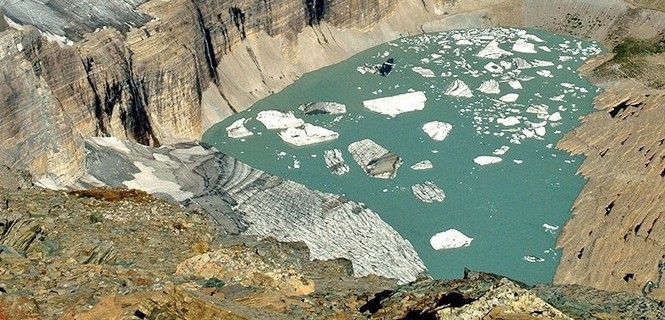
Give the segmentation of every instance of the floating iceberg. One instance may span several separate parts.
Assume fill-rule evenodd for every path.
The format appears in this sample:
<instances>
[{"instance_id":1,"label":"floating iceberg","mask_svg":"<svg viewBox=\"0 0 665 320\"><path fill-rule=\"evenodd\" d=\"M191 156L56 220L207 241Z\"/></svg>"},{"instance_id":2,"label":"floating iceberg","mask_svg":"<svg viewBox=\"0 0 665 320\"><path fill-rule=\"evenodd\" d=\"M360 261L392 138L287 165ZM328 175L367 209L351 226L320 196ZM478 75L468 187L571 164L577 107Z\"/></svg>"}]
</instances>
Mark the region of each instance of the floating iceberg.
<instances>
[{"instance_id":1,"label":"floating iceberg","mask_svg":"<svg viewBox=\"0 0 665 320\"><path fill-rule=\"evenodd\" d=\"M230 126L226 127L226 129L228 137L237 139L246 137L254 135L252 134L254 133L250 131L243 125L248 121L244 118L241 118L232 123Z\"/></svg>"},{"instance_id":2,"label":"floating iceberg","mask_svg":"<svg viewBox=\"0 0 665 320\"><path fill-rule=\"evenodd\" d=\"M548 106L543 104L538 104L540 105L535 105L529 106L526 110L527 113L540 114L548 114L548 110L549 108Z\"/></svg>"},{"instance_id":3,"label":"floating iceberg","mask_svg":"<svg viewBox=\"0 0 665 320\"><path fill-rule=\"evenodd\" d=\"M512 88L516 90L523 89L523 87L520 81L516 80L509 80L508 83L511 87Z\"/></svg>"},{"instance_id":4,"label":"floating iceberg","mask_svg":"<svg viewBox=\"0 0 665 320\"><path fill-rule=\"evenodd\" d=\"M310 115L317 114L341 114L346 113L346 106L343 104L335 102L312 102L314 103L309 103L299 106L299 110L306 114Z\"/></svg>"},{"instance_id":5,"label":"floating iceberg","mask_svg":"<svg viewBox=\"0 0 665 320\"><path fill-rule=\"evenodd\" d=\"M499 94L500 92L499 84L496 80L492 79L490 80L485 81L479 86L478 90L486 94Z\"/></svg>"},{"instance_id":6,"label":"floating iceberg","mask_svg":"<svg viewBox=\"0 0 665 320\"><path fill-rule=\"evenodd\" d=\"M323 142L337 139L340 136L337 132L321 127L310 124L304 124L303 126L297 127L292 127L278 133L281 139L288 143L298 146L303 146Z\"/></svg>"},{"instance_id":7,"label":"floating iceberg","mask_svg":"<svg viewBox=\"0 0 665 320\"><path fill-rule=\"evenodd\" d=\"M257 114L256 119L263 124L266 128L270 130L281 129L287 129L287 128L303 126L305 123L303 120L295 117L292 112L283 112L276 110L268 110L266 111L262 111Z\"/></svg>"},{"instance_id":8,"label":"floating iceberg","mask_svg":"<svg viewBox=\"0 0 665 320\"><path fill-rule=\"evenodd\" d=\"M334 149L332 150L328 150L324 151L324 160L327 167L331 172L332 174L337 175L342 175L350 171L349 167L344 160L341 151L338 149Z\"/></svg>"},{"instance_id":9,"label":"floating iceberg","mask_svg":"<svg viewBox=\"0 0 665 320\"><path fill-rule=\"evenodd\" d=\"M484 48L479 52L475 55L478 57L490 59L496 59L500 58L504 56L510 56L514 54L510 52L505 50L504 50L499 47L499 43L495 40L493 41L492 41Z\"/></svg>"},{"instance_id":10,"label":"floating iceberg","mask_svg":"<svg viewBox=\"0 0 665 320\"><path fill-rule=\"evenodd\" d=\"M556 112L552 114L548 117L548 120L553 122L557 122L562 120L562 117L560 113L558 112Z\"/></svg>"},{"instance_id":11,"label":"floating iceberg","mask_svg":"<svg viewBox=\"0 0 665 320\"><path fill-rule=\"evenodd\" d=\"M510 148L509 146L501 146L501 147L496 149L493 151L493 155L498 156L504 155Z\"/></svg>"},{"instance_id":12,"label":"floating iceberg","mask_svg":"<svg viewBox=\"0 0 665 320\"><path fill-rule=\"evenodd\" d=\"M533 67L533 65L524 59L522 58L514 58L512 62L516 65L517 69L528 69Z\"/></svg>"},{"instance_id":13,"label":"floating iceberg","mask_svg":"<svg viewBox=\"0 0 665 320\"><path fill-rule=\"evenodd\" d=\"M403 162L401 158L395 154L382 147L370 139L365 139L353 143L348 146L348 150L354 159L358 164L369 176L382 179L391 179L395 177L397 171Z\"/></svg>"},{"instance_id":14,"label":"floating iceberg","mask_svg":"<svg viewBox=\"0 0 665 320\"><path fill-rule=\"evenodd\" d=\"M431 237L430 242L433 249L437 250L450 249L464 247L468 246L472 243L473 238L468 237L459 231L455 229L450 229L443 232L438 233Z\"/></svg>"},{"instance_id":15,"label":"floating iceberg","mask_svg":"<svg viewBox=\"0 0 665 320\"><path fill-rule=\"evenodd\" d=\"M450 84L444 93L445 95L457 97L464 97L468 98L473 97L473 94L467 84L462 81L462 80L457 79L452 83Z\"/></svg>"},{"instance_id":16,"label":"floating iceberg","mask_svg":"<svg viewBox=\"0 0 665 320\"><path fill-rule=\"evenodd\" d=\"M504 69L499 65L493 62L488 62L484 67L484 69L492 73L503 73Z\"/></svg>"},{"instance_id":17,"label":"floating iceberg","mask_svg":"<svg viewBox=\"0 0 665 320\"><path fill-rule=\"evenodd\" d=\"M543 125L542 127L536 127L534 130L537 135L542 137L543 136L546 134L546 129Z\"/></svg>"},{"instance_id":18,"label":"floating iceberg","mask_svg":"<svg viewBox=\"0 0 665 320\"><path fill-rule=\"evenodd\" d=\"M516 125L520 123L520 121L517 117L513 116L511 116L509 117L496 119L496 122L504 126L512 126Z\"/></svg>"},{"instance_id":19,"label":"floating iceberg","mask_svg":"<svg viewBox=\"0 0 665 320\"><path fill-rule=\"evenodd\" d=\"M510 93L498 98L503 102L510 103L514 102L519 98L519 94L514 93Z\"/></svg>"},{"instance_id":20,"label":"floating iceberg","mask_svg":"<svg viewBox=\"0 0 665 320\"><path fill-rule=\"evenodd\" d=\"M541 258L534 256L526 255L528 256L524 256L523 259L524 261L532 263L540 263L546 261L542 258Z\"/></svg>"},{"instance_id":21,"label":"floating iceberg","mask_svg":"<svg viewBox=\"0 0 665 320\"><path fill-rule=\"evenodd\" d=\"M440 202L444 201L445 195L443 190L430 181L426 181L422 184L416 184L411 187L413 195L420 200L427 203Z\"/></svg>"},{"instance_id":22,"label":"floating iceberg","mask_svg":"<svg viewBox=\"0 0 665 320\"><path fill-rule=\"evenodd\" d=\"M518 39L513 45L512 50L516 52L525 53L537 53L535 49L535 48L534 44L530 43L523 39Z\"/></svg>"},{"instance_id":23,"label":"floating iceberg","mask_svg":"<svg viewBox=\"0 0 665 320\"><path fill-rule=\"evenodd\" d=\"M531 65L535 67L549 67L554 66L554 63L550 61L536 60L535 60L531 62Z\"/></svg>"},{"instance_id":24,"label":"floating iceberg","mask_svg":"<svg viewBox=\"0 0 665 320\"><path fill-rule=\"evenodd\" d=\"M422 130L432 139L438 141L443 141L451 131L453 127L448 123L437 121L433 121L423 124Z\"/></svg>"},{"instance_id":25,"label":"floating iceberg","mask_svg":"<svg viewBox=\"0 0 665 320\"><path fill-rule=\"evenodd\" d=\"M429 160L423 160L411 166L411 169L416 170L428 170L433 168L433 165L431 161Z\"/></svg>"},{"instance_id":26,"label":"floating iceberg","mask_svg":"<svg viewBox=\"0 0 665 320\"><path fill-rule=\"evenodd\" d=\"M423 91L417 91L415 92L411 92L394 96L386 97L370 100L363 101L363 106L368 109L375 112L388 115L394 117L399 114L412 111L422 110L424 107L427 99Z\"/></svg>"},{"instance_id":27,"label":"floating iceberg","mask_svg":"<svg viewBox=\"0 0 665 320\"><path fill-rule=\"evenodd\" d=\"M552 72L548 70L538 70L536 73L541 76L544 77L553 77L552 74Z\"/></svg>"},{"instance_id":28,"label":"floating iceberg","mask_svg":"<svg viewBox=\"0 0 665 320\"><path fill-rule=\"evenodd\" d=\"M435 76L434 72L430 69L419 67L413 67L412 70L413 71L417 73L426 78L431 78L435 77Z\"/></svg>"},{"instance_id":29,"label":"floating iceberg","mask_svg":"<svg viewBox=\"0 0 665 320\"><path fill-rule=\"evenodd\" d=\"M482 166L492 164L500 163L502 160L502 158L494 156L479 156L475 158L474 157L474 162L477 164Z\"/></svg>"}]
</instances>

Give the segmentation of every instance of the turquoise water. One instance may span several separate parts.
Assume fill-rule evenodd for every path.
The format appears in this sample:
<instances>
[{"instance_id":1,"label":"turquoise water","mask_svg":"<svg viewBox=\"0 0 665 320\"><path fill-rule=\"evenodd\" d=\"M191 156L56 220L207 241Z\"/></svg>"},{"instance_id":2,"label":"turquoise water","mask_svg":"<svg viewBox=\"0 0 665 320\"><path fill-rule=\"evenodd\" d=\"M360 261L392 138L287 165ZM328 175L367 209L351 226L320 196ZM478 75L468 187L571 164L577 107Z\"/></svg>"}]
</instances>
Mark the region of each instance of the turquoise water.
<instances>
[{"instance_id":1,"label":"turquoise water","mask_svg":"<svg viewBox=\"0 0 665 320\"><path fill-rule=\"evenodd\" d=\"M570 217L570 209L585 181L575 173L582 160L552 148L562 135L579 124L579 117L590 112L592 100L598 90L574 72L586 58L602 51L597 44L534 30L498 29L466 30L404 38L370 49L343 62L306 75L284 90L257 103L248 110L224 120L206 132L204 141L252 166L326 192L342 194L355 201L364 202L413 244L434 278L456 278L461 276L464 268L501 274L529 283L550 282L559 260L559 251L554 249L556 238L566 220ZM339 138L333 141L302 147L289 145L255 119L257 112L272 109L291 112L306 122L339 132ZM405 162L391 181L368 177L349 154L347 147L350 143L369 138L403 158ZM423 110L400 114L393 118L364 109L361 101L405 93L410 90L424 91L428 99ZM428 242L434 234L452 228L474 239L469 247L437 251ZM475 56L494 38L503 50L512 51L512 45L520 38L535 45L535 53L521 53L490 59ZM305 115L296 108L301 104L316 101L335 101L347 105L347 113L342 115ZM430 204L419 201L411 192L411 185L432 180L447 195L443 202ZM324 163L324 150L340 149L351 171L340 176L332 175ZM444 141L434 141L421 130L423 123L440 121L452 124L453 129ZM250 119L245 126L255 134L242 139L228 138L225 128L240 118ZM392 57L396 63L394 70L387 76L356 71L358 66L380 64ZM470 98L448 96L443 93L455 78L467 83L474 95ZM481 166L472 161L478 156L490 155L501 146L509 146L500 163ZM563 117L560 121L548 121L525 111L529 106L544 104L549 107L547 116L557 112ZM493 78L500 83L501 94L486 94L477 89L482 82ZM515 59L550 61L553 65L517 70ZM546 134L540 138L521 131L545 120ZM409 167L420 160L430 160L435 168L416 172ZM491 73L483 68L489 61L510 68L500 73ZM520 124L507 127L497 123L496 118L520 117ZM436 77L424 77L411 69L418 66L432 70ZM503 103L498 98L509 93L517 93L520 97L513 103ZM522 89L514 89L506 81L519 79Z\"/></svg>"}]
</instances>

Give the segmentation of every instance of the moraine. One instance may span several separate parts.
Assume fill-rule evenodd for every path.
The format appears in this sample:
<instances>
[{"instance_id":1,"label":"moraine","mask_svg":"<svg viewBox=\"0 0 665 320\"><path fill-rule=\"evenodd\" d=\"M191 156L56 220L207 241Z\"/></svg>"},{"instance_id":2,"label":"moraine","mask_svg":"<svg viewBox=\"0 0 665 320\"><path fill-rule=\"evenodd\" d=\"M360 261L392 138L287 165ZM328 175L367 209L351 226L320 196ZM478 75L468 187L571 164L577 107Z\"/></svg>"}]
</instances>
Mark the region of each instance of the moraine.
<instances>
[{"instance_id":1,"label":"moraine","mask_svg":"<svg viewBox=\"0 0 665 320\"><path fill-rule=\"evenodd\" d=\"M550 282L560 258L554 244L558 233L570 215L570 209L585 180L574 174L582 160L555 149L556 142L567 132L579 124L579 118L592 110L591 103L598 90L574 72L585 60L602 51L598 44L535 30L496 28L479 30L461 30L399 39L363 52L341 63L306 75L286 89L223 121L206 132L204 141L252 166L326 192L341 194L352 200L365 203L413 244L434 278L459 278L465 268L502 274L530 283ZM461 246L439 243L447 230L456 230L470 239ZM369 162L357 161L359 151L370 152L353 144L368 139L375 150ZM388 62L393 63L391 72L385 76L366 67L380 66ZM307 103L325 102L317 112L304 112ZM375 176L369 173L366 166L373 166Z\"/></svg>"}]
</instances>

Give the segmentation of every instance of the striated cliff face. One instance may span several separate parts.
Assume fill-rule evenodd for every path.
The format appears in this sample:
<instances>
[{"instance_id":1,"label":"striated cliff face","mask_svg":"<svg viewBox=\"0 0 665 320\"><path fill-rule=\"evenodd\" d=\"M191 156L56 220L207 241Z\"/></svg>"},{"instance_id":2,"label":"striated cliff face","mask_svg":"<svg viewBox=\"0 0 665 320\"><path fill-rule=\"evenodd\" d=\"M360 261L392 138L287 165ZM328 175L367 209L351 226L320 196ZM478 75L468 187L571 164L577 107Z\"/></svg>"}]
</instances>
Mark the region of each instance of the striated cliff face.
<instances>
[{"instance_id":1,"label":"striated cliff face","mask_svg":"<svg viewBox=\"0 0 665 320\"><path fill-rule=\"evenodd\" d=\"M303 73L334 63L371 46L411 33L469 27L502 25L534 27L598 40L610 47L628 37L647 38L662 37L665 30L665 13L618 0L550 1L490 1L344 0L218 1L208 0L136 1L132 0L84 1L76 6L64 1L5 1L0 2L6 21L0 23L0 71L7 80L0 82L0 164L28 170L36 177L48 177L42 183L71 184L83 174L85 148L82 137L113 136L155 146L197 139L210 125L295 81ZM603 111L587 118L583 127L569 135L560 147L589 156L580 172L590 180L574 207L574 217L567 225L560 240L564 253L555 281L559 283L581 283L604 289L640 292L649 281L658 282L665 241L660 237L663 220L658 218L665 201L651 190L663 189L659 163L659 136L660 92L638 87L625 91L614 80L629 77L634 82L652 87L655 81L645 82L642 74L654 75L649 66L662 64L659 57L648 58L645 71L636 76L615 71L613 79L593 74L591 79L608 91L598 103L598 109L632 109L627 121ZM662 297L653 285L647 286L652 295ZM636 253L646 246L651 250L646 254ZM629 94L629 103L620 101Z\"/></svg>"}]
</instances>

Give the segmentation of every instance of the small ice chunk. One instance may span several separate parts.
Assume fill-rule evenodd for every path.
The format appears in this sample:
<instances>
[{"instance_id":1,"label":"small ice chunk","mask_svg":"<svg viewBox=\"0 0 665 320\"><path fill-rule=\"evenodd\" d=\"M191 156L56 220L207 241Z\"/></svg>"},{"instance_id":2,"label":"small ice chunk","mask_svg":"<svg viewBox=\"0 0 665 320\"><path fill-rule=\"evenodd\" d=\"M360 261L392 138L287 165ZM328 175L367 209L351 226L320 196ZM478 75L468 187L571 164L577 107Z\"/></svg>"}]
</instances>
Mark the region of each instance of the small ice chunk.
<instances>
[{"instance_id":1,"label":"small ice chunk","mask_svg":"<svg viewBox=\"0 0 665 320\"><path fill-rule=\"evenodd\" d=\"M531 34L527 34L523 36L522 37L522 38L528 40L541 43L545 41L543 40L537 36Z\"/></svg>"},{"instance_id":2,"label":"small ice chunk","mask_svg":"<svg viewBox=\"0 0 665 320\"><path fill-rule=\"evenodd\" d=\"M543 136L546 134L546 129L543 125L542 127L537 127L535 128L535 132L537 135L542 137Z\"/></svg>"},{"instance_id":3,"label":"small ice chunk","mask_svg":"<svg viewBox=\"0 0 665 320\"><path fill-rule=\"evenodd\" d=\"M544 115L548 114L548 110L549 108L548 106L543 104L538 104L540 105L535 105L529 106L526 110L527 113L540 114L538 115L546 114Z\"/></svg>"},{"instance_id":4,"label":"small ice chunk","mask_svg":"<svg viewBox=\"0 0 665 320\"><path fill-rule=\"evenodd\" d=\"M539 60L535 60L531 62L531 65L534 67L551 67L555 65L554 63L550 61Z\"/></svg>"},{"instance_id":5,"label":"small ice chunk","mask_svg":"<svg viewBox=\"0 0 665 320\"><path fill-rule=\"evenodd\" d=\"M484 69L490 72L495 73L503 73L504 69L499 65L493 62L488 62L484 67Z\"/></svg>"},{"instance_id":6,"label":"small ice chunk","mask_svg":"<svg viewBox=\"0 0 665 320\"><path fill-rule=\"evenodd\" d=\"M554 234L559 228L559 226L553 225L551 225L546 223L541 226L545 229L546 232Z\"/></svg>"},{"instance_id":7,"label":"small ice chunk","mask_svg":"<svg viewBox=\"0 0 665 320\"><path fill-rule=\"evenodd\" d=\"M497 156L501 156L505 154L510 148L509 146L505 146L505 145L498 148L493 151L493 155Z\"/></svg>"},{"instance_id":8,"label":"small ice chunk","mask_svg":"<svg viewBox=\"0 0 665 320\"><path fill-rule=\"evenodd\" d=\"M340 136L337 132L321 127L306 123L302 126L298 127L292 127L278 133L281 139L288 143L298 146L303 146L337 139Z\"/></svg>"},{"instance_id":9,"label":"small ice chunk","mask_svg":"<svg viewBox=\"0 0 665 320\"><path fill-rule=\"evenodd\" d=\"M523 89L521 82L518 80L509 80L508 83L512 88L516 90Z\"/></svg>"},{"instance_id":10,"label":"small ice chunk","mask_svg":"<svg viewBox=\"0 0 665 320\"><path fill-rule=\"evenodd\" d=\"M432 248L436 250L451 249L456 248L465 247L470 245L473 239L465 235L461 232L455 229L450 229L443 232L438 233L431 237L430 242Z\"/></svg>"},{"instance_id":11,"label":"small ice chunk","mask_svg":"<svg viewBox=\"0 0 665 320\"><path fill-rule=\"evenodd\" d=\"M523 39L518 39L513 45L512 50L516 52L525 53L537 53L535 49L535 48L534 44L530 43Z\"/></svg>"},{"instance_id":12,"label":"small ice chunk","mask_svg":"<svg viewBox=\"0 0 665 320\"><path fill-rule=\"evenodd\" d=\"M553 77L552 74L552 72L548 70L538 70L536 73L541 76L544 77Z\"/></svg>"},{"instance_id":13,"label":"small ice chunk","mask_svg":"<svg viewBox=\"0 0 665 320\"><path fill-rule=\"evenodd\" d=\"M490 80L485 81L479 86L478 90L486 94L499 94L500 92L499 84L496 80L492 79Z\"/></svg>"},{"instance_id":14,"label":"small ice chunk","mask_svg":"<svg viewBox=\"0 0 665 320\"><path fill-rule=\"evenodd\" d=\"M515 93L509 93L499 98L502 102L511 103L516 101L519 97L519 95Z\"/></svg>"},{"instance_id":15,"label":"small ice chunk","mask_svg":"<svg viewBox=\"0 0 665 320\"><path fill-rule=\"evenodd\" d=\"M527 255L523 257L523 260L530 263L540 263L545 261L544 259L539 257L528 255Z\"/></svg>"},{"instance_id":16,"label":"small ice chunk","mask_svg":"<svg viewBox=\"0 0 665 320\"><path fill-rule=\"evenodd\" d=\"M423 91L417 91L415 92L410 92L398 95L363 101L363 106L368 109L375 112L388 115L394 117L399 114L412 111L422 110L424 107L427 99Z\"/></svg>"},{"instance_id":17,"label":"small ice chunk","mask_svg":"<svg viewBox=\"0 0 665 320\"><path fill-rule=\"evenodd\" d=\"M498 118L497 117L496 122L504 126L512 126L516 125L520 123L520 121L517 117L513 116L508 116L510 117L502 118Z\"/></svg>"},{"instance_id":18,"label":"small ice chunk","mask_svg":"<svg viewBox=\"0 0 665 320\"><path fill-rule=\"evenodd\" d=\"M516 164L522 164L523 162L523 160L515 159L512 161Z\"/></svg>"},{"instance_id":19,"label":"small ice chunk","mask_svg":"<svg viewBox=\"0 0 665 320\"><path fill-rule=\"evenodd\" d=\"M518 69L528 69L533 67L533 65L524 59L522 58L514 58L513 61Z\"/></svg>"},{"instance_id":20,"label":"small ice chunk","mask_svg":"<svg viewBox=\"0 0 665 320\"><path fill-rule=\"evenodd\" d=\"M549 98L550 100L559 102L563 102L565 97L565 94L563 94L561 95Z\"/></svg>"},{"instance_id":21,"label":"small ice chunk","mask_svg":"<svg viewBox=\"0 0 665 320\"><path fill-rule=\"evenodd\" d=\"M467 84L462 81L462 80L457 79L452 83L450 84L444 93L445 95L457 97L464 97L469 98L473 96L473 94Z\"/></svg>"},{"instance_id":22,"label":"small ice chunk","mask_svg":"<svg viewBox=\"0 0 665 320\"><path fill-rule=\"evenodd\" d=\"M337 175L342 175L350 171L350 169L343 158L342 153L339 149L335 149L329 150L324 151L324 159L326 166L331 172L332 174Z\"/></svg>"},{"instance_id":23,"label":"small ice chunk","mask_svg":"<svg viewBox=\"0 0 665 320\"><path fill-rule=\"evenodd\" d=\"M440 189L437 185L430 181L426 181L422 184L416 184L411 187L413 195L420 200L426 203L441 202L445 199L445 194L442 189Z\"/></svg>"},{"instance_id":24,"label":"small ice chunk","mask_svg":"<svg viewBox=\"0 0 665 320\"><path fill-rule=\"evenodd\" d=\"M246 128L244 124L248 121L247 119L243 118L241 118L232 123L230 126L226 127L226 129L228 137L236 139L251 136L253 135L253 132L252 132Z\"/></svg>"},{"instance_id":25,"label":"small ice chunk","mask_svg":"<svg viewBox=\"0 0 665 320\"><path fill-rule=\"evenodd\" d=\"M499 46L498 41L494 40L489 43L486 47L476 54L477 57L491 59L498 59L504 56L510 56L514 54L510 52L502 49Z\"/></svg>"},{"instance_id":26,"label":"small ice chunk","mask_svg":"<svg viewBox=\"0 0 665 320\"><path fill-rule=\"evenodd\" d=\"M438 141L442 141L446 138L453 128L451 124L443 122L437 121L434 121L423 124L422 130L432 139Z\"/></svg>"},{"instance_id":27,"label":"small ice chunk","mask_svg":"<svg viewBox=\"0 0 665 320\"><path fill-rule=\"evenodd\" d=\"M553 122L557 122L562 120L562 117L560 113L558 112L556 112L552 114L548 117L548 120Z\"/></svg>"},{"instance_id":28,"label":"small ice chunk","mask_svg":"<svg viewBox=\"0 0 665 320\"><path fill-rule=\"evenodd\" d=\"M270 130L281 129L287 129L287 128L303 126L305 123L303 120L295 117L292 112L283 112L276 110L265 110L267 111L262 111L257 114L256 119L263 124L266 128Z\"/></svg>"},{"instance_id":29,"label":"small ice chunk","mask_svg":"<svg viewBox=\"0 0 665 320\"><path fill-rule=\"evenodd\" d=\"M474 162L479 165L484 166L486 165L500 163L502 160L502 158L494 156L479 156L475 158L474 157Z\"/></svg>"},{"instance_id":30,"label":"small ice chunk","mask_svg":"<svg viewBox=\"0 0 665 320\"><path fill-rule=\"evenodd\" d=\"M456 42L456 45L461 46L474 45L472 44L474 43L467 39L461 39Z\"/></svg>"},{"instance_id":31,"label":"small ice chunk","mask_svg":"<svg viewBox=\"0 0 665 320\"><path fill-rule=\"evenodd\" d=\"M429 160L425 160L418 162L411 166L411 169L416 170L428 170L433 168L433 165L431 161Z\"/></svg>"},{"instance_id":32,"label":"small ice chunk","mask_svg":"<svg viewBox=\"0 0 665 320\"><path fill-rule=\"evenodd\" d=\"M430 69L420 67L416 66L418 67L413 67L412 70L413 71L419 74L423 77L427 78L431 78L435 77L435 73Z\"/></svg>"}]
</instances>

